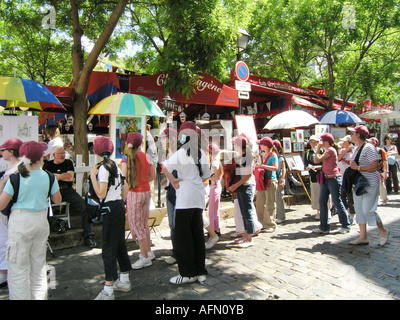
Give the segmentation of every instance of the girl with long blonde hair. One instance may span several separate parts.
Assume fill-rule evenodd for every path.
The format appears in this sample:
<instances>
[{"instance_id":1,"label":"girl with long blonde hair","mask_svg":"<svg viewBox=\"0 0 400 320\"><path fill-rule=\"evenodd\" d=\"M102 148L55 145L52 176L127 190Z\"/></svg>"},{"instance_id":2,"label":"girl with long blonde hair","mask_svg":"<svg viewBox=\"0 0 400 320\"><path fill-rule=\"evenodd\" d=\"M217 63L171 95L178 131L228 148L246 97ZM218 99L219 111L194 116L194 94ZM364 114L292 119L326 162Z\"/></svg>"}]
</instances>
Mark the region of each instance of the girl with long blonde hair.
<instances>
[{"instance_id":1,"label":"girl with long blonde hair","mask_svg":"<svg viewBox=\"0 0 400 320\"><path fill-rule=\"evenodd\" d=\"M143 137L140 133L132 132L127 137L127 147L126 161L123 157L121 164L121 170L123 174L127 179L129 190L126 203L128 219L131 232L137 238L140 249L140 253L138 261L131 265L133 269L139 269L152 265L152 259L155 259L154 254L151 250L150 230L148 224L151 197L150 182L156 178L156 171L149 156L140 150L143 141Z\"/></svg>"}]
</instances>

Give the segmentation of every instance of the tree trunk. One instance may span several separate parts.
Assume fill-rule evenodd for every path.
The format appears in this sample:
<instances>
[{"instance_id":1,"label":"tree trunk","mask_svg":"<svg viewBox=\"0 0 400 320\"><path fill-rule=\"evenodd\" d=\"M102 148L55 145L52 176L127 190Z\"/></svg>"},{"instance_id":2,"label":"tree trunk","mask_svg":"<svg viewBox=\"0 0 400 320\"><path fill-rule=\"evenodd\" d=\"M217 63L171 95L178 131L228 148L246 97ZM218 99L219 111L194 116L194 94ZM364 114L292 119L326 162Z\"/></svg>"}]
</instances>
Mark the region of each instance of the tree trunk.
<instances>
[{"instance_id":1,"label":"tree trunk","mask_svg":"<svg viewBox=\"0 0 400 320\"><path fill-rule=\"evenodd\" d=\"M76 0L70 0L73 26L73 39L74 41L72 51L73 71L73 85L75 90L74 113L74 139L76 154L82 154L83 161L87 164L89 156L88 151L87 128L86 124L88 107L87 96L87 91L91 73L97 62L98 57L105 46L111 35L129 0L119 0L107 23L104 28L102 33L97 40L86 61L84 61L81 39L84 34L79 22L79 8Z\"/></svg>"}]
</instances>

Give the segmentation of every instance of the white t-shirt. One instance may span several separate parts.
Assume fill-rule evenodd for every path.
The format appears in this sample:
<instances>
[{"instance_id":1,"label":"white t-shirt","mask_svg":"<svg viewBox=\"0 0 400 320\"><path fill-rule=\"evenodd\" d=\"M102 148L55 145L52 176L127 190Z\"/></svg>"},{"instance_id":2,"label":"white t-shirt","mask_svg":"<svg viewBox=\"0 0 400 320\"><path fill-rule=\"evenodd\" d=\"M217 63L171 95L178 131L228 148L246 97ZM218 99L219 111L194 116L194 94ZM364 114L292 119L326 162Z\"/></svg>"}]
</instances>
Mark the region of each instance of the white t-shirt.
<instances>
[{"instance_id":1,"label":"white t-shirt","mask_svg":"<svg viewBox=\"0 0 400 320\"><path fill-rule=\"evenodd\" d=\"M118 200L122 200L121 193L122 189L121 178L120 176L121 172L119 168L118 169L118 177L119 178L115 179L115 184L110 186L110 187L106 196L105 201L105 202ZM99 183L104 182L108 184L108 179L110 174L107 169L103 166L102 165L99 169L97 178L98 182Z\"/></svg>"},{"instance_id":2,"label":"white t-shirt","mask_svg":"<svg viewBox=\"0 0 400 320\"><path fill-rule=\"evenodd\" d=\"M205 193L203 181L211 176L211 172L206 154L202 149L200 162L203 174L200 178L199 170L192 157L187 157L185 148L181 148L176 152L167 160L163 162L163 166L170 172L176 170L178 174L178 179L183 179L179 183L180 187L176 191L176 209L187 209L194 208L205 209Z\"/></svg>"}]
</instances>

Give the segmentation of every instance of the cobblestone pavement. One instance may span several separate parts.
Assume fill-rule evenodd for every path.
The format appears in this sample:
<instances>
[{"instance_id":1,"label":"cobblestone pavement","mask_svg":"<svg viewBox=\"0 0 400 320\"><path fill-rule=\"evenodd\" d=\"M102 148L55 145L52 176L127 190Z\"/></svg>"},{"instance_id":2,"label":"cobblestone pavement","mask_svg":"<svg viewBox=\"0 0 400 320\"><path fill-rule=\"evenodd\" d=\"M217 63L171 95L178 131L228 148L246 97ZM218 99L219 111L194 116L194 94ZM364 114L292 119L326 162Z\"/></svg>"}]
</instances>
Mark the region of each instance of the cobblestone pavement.
<instances>
[{"instance_id":1,"label":"cobblestone pavement","mask_svg":"<svg viewBox=\"0 0 400 320\"><path fill-rule=\"evenodd\" d=\"M350 233L346 234L337 233L340 227L337 215L331 219L331 233L327 235L315 235L311 230L318 226L309 205L293 205L288 209L286 222L280 225L275 233L262 233L254 238L255 246L245 249L237 248L228 233L235 231L233 218L223 219L222 228L223 237L212 249L207 251L206 266L209 274L205 283L194 283L177 286L169 283L170 278L178 274L177 265L167 265L164 260L169 257L171 245L167 218L157 230L156 234L152 232L153 250L156 256L152 266L129 272L133 290L129 293L115 292L116 300L252 300L273 300L365 299L394 300L400 299L400 195L389 195L389 205L377 207L384 224L390 231L390 242L383 247L379 247L379 234L376 228L369 228L370 244L365 246L352 246L347 243L358 237L358 226L354 225ZM88 249L82 246L69 249L57 250L54 258L49 255L48 264L56 270L51 283L53 289L49 290L49 300L83 300L95 298L102 288L104 281L103 265L101 257L101 249ZM134 241L128 241L128 248L132 263L136 261L139 253L138 247ZM8 299L7 289L0 289L0 300Z\"/></svg>"}]
</instances>

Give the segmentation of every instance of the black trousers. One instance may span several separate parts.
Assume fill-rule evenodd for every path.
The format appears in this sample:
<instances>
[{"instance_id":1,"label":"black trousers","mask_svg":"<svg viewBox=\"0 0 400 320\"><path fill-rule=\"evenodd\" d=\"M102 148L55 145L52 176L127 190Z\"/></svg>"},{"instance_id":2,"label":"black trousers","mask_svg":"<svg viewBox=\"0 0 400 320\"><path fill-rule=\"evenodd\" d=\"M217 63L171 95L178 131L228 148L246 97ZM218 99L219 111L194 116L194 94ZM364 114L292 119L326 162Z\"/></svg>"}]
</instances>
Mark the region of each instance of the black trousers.
<instances>
[{"instance_id":1,"label":"black trousers","mask_svg":"<svg viewBox=\"0 0 400 320\"><path fill-rule=\"evenodd\" d=\"M121 199L116 201L105 202L104 207L110 207L110 212L103 216L102 241L102 256L104 265L106 281L114 281L118 279L117 262L121 272L126 272L132 270L131 265L127 251L127 248L125 238L125 206Z\"/></svg>"},{"instance_id":2,"label":"black trousers","mask_svg":"<svg viewBox=\"0 0 400 320\"><path fill-rule=\"evenodd\" d=\"M191 209L176 209L175 224L175 251L180 275L186 277L192 277L200 275L206 275L207 271L205 267L205 256L206 256L202 216L203 210L196 208Z\"/></svg>"},{"instance_id":3,"label":"black trousers","mask_svg":"<svg viewBox=\"0 0 400 320\"><path fill-rule=\"evenodd\" d=\"M81 217L82 223L83 234L84 238L94 234L93 229L93 224L88 222L85 200L71 187L63 189L59 189L62 197L62 201L68 202L70 205L70 209L79 213Z\"/></svg>"},{"instance_id":4,"label":"black trousers","mask_svg":"<svg viewBox=\"0 0 400 320\"><path fill-rule=\"evenodd\" d=\"M389 165L389 177L390 178L386 179L386 188L388 193L392 192L392 183L393 185L393 190L394 192L398 192L399 190L399 184L397 172L397 165L395 164L393 165Z\"/></svg>"}]
</instances>

